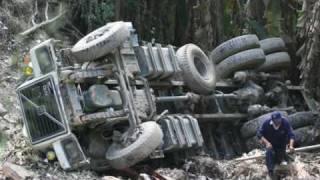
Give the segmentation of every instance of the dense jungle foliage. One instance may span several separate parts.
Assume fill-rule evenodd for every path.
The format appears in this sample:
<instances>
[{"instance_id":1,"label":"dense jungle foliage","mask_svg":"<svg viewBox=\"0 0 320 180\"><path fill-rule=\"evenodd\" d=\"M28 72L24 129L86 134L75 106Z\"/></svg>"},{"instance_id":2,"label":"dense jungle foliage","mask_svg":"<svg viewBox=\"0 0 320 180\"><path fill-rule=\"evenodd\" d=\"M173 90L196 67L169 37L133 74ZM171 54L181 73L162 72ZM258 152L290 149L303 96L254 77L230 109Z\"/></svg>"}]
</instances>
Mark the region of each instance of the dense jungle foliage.
<instances>
[{"instance_id":1,"label":"dense jungle foliage","mask_svg":"<svg viewBox=\"0 0 320 180\"><path fill-rule=\"evenodd\" d=\"M320 72L319 60L320 4L320 0L164 0L160 1L152 0L0 0L0 20L9 26L13 36L45 20L48 15L46 11L46 3L62 5L62 9L54 8L49 9L52 14L63 11L64 15L59 21L34 33L34 39L39 38L52 37L73 43L89 32L111 21L120 20L133 22L141 40L159 42L165 44L171 44L178 46L191 42L197 44L204 50L209 52L220 43L235 36L251 33L257 34L260 39L277 36L282 37L285 41L292 60L292 65L289 76L294 84L304 84L312 96L319 100L320 96L320 80L317 76Z\"/></svg>"}]
</instances>

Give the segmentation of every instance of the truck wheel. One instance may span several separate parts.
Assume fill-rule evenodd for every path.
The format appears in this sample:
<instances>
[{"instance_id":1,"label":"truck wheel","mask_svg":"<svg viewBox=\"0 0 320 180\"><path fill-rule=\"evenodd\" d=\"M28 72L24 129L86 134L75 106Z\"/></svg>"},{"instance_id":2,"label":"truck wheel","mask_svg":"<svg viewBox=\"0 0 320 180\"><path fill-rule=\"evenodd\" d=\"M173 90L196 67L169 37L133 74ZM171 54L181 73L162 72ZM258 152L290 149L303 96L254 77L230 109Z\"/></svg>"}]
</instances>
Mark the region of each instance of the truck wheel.
<instances>
[{"instance_id":1,"label":"truck wheel","mask_svg":"<svg viewBox=\"0 0 320 180\"><path fill-rule=\"evenodd\" d=\"M258 49L252 49L241 52L233 55L225 59L220 63L216 66L217 76L221 79L229 77L233 73L236 71L249 69L253 69L257 67L258 67L265 62L265 57L264 53L262 49L256 48Z\"/></svg>"},{"instance_id":2,"label":"truck wheel","mask_svg":"<svg viewBox=\"0 0 320 180\"><path fill-rule=\"evenodd\" d=\"M258 138L259 137L255 136L253 137L252 137L246 140L245 143L248 151L250 151L254 149L263 149L264 147L264 145L260 143Z\"/></svg>"},{"instance_id":3,"label":"truck wheel","mask_svg":"<svg viewBox=\"0 0 320 180\"><path fill-rule=\"evenodd\" d=\"M285 51L286 49L285 43L284 42L282 38L268 38L263 40L262 39L259 43L262 50L263 49L266 55L272 53L281 51Z\"/></svg>"},{"instance_id":4,"label":"truck wheel","mask_svg":"<svg viewBox=\"0 0 320 180\"><path fill-rule=\"evenodd\" d=\"M236 37L229 40L223 43L214 49L210 54L210 61L211 59L213 63L217 64L221 62L224 59L239 52L246 50L260 47L259 42L259 40L257 36L252 34L248 34L250 35L245 35Z\"/></svg>"},{"instance_id":5,"label":"truck wheel","mask_svg":"<svg viewBox=\"0 0 320 180\"><path fill-rule=\"evenodd\" d=\"M300 128L305 126L314 125L318 118L318 115L309 111L307 112L299 112L289 115L288 119L293 129L295 129Z\"/></svg>"},{"instance_id":6,"label":"truck wheel","mask_svg":"<svg viewBox=\"0 0 320 180\"><path fill-rule=\"evenodd\" d=\"M256 135L257 131L261 126L265 120L270 119L271 117L272 112L271 112L258 117L243 124L240 130L242 137L246 139ZM287 113L283 111L281 111L282 116L287 116Z\"/></svg>"},{"instance_id":7,"label":"truck wheel","mask_svg":"<svg viewBox=\"0 0 320 180\"><path fill-rule=\"evenodd\" d=\"M266 72L280 70L284 68L286 68L290 66L291 59L290 58L289 54L286 52L276 52L278 53L273 53L266 56L266 60L262 65L257 68L257 71L261 71Z\"/></svg>"},{"instance_id":8,"label":"truck wheel","mask_svg":"<svg viewBox=\"0 0 320 180\"><path fill-rule=\"evenodd\" d=\"M162 142L163 134L161 128L156 122L150 121L143 123L139 126L140 132L137 139L133 143L126 147L122 147L120 144L113 143L107 151L106 158L112 167L116 169L121 169L129 167L143 160L149 156Z\"/></svg>"},{"instance_id":9,"label":"truck wheel","mask_svg":"<svg viewBox=\"0 0 320 180\"><path fill-rule=\"evenodd\" d=\"M103 56L112 51L116 48L120 46L126 39L128 39L130 34L129 29L125 23L121 21L117 22L109 23L102 27L90 33L84 37L74 45L71 51L75 57L75 58L78 63L82 63L88 61L94 60Z\"/></svg>"},{"instance_id":10,"label":"truck wheel","mask_svg":"<svg viewBox=\"0 0 320 180\"><path fill-rule=\"evenodd\" d=\"M294 129L295 139L295 145L300 146L305 146L313 144L313 143L316 138L313 133L313 126L304 126L306 127L299 128L295 130Z\"/></svg>"},{"instance_id":11,"label":"truck wheel","mask_svg":"<svg viewBox=\"0 0 320 180\"><path fill-rule=\"evenodd\" d=\"M209 94L213 92L215 88L216 80L215 69L213 64L199 47L193 44L187 44L178 49L176 53L179 64L183 72L183 76L184 80L190 89L199 94Z\"/></svg>"}]
</instances>

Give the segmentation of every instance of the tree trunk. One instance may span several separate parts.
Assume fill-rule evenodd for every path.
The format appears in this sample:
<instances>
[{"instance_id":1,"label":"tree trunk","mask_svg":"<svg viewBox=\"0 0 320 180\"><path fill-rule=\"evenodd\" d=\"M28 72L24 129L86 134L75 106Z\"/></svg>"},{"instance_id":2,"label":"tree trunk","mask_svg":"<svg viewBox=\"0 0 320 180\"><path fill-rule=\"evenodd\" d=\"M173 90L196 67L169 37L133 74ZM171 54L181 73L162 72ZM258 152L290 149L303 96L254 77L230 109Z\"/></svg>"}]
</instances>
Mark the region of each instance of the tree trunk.
<instances>
[{"instance_id":1,"label":"tree trunk","mask_svg":"<svg viewBox=\"0 0 320 180\"><path fill-rule=\"evenodd\" d=\"M304 13L300 19L298 25L301 29L300 32L300 36L304 42L302 46L298 52L299 55L301 55L302 60L300 68L301 70L301 75L303 82L304 86L308 92L309 96L314 97L319 103L320 99L320 80L319 76L320 72L320 38L319 40L320 28L319 24L320 20L320 1L304 1L302 12Z\"/></svg>"}]
</instances>

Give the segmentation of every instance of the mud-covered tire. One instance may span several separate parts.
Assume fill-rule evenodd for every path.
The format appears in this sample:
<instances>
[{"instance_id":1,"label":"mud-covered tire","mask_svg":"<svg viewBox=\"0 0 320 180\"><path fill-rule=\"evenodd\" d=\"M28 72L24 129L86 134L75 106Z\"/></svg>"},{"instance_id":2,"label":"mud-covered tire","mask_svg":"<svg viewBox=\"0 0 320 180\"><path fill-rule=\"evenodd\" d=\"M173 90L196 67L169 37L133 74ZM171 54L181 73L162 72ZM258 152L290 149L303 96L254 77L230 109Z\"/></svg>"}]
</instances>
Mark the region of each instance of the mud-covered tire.
<instances>
[{"instance_id":1,"label":"mud-covered tire","mask_svg":"<svg viewBox=\"0 0 320 180\"><path fill-rule=\"evenodd\" d=\"M291 125L293 129L301 128L302 127L311 125L315 124L318 118L318 115L310 111L306 111L302 112L299 112L292 114L288 116L288 120Z\"/></svg>"},{"instance_id":2,"label":"mud-covered tire","mask_svg":"<svg viewBox=\"0 0 320 180\"><path fill-rule=\"evenodd\" d=\"M300 146L305 146L313 144L315 139L313 133L313 126L307 126L299 128L295 130L294 129L295 139L295 145Z\"/></svg>"},{"instance_id":3,"label":"mud-covered tire","mask_svg":"<svg viewBox=\"0 0 320 180\"><path fill-rule=\"evenodd\" d=\"M264 147L263 143L262 145L258 138L259 137L255 136L253 137L252 137L246 140L245 143L247 150L250 151L254 149L263 149Z\"/></svg>"},{"instance_id":4,"label":"mud-covered tire","mask_svg":"<svg viewBox=\"0 0 320 180\"><path fill-rule=\"evenodd\" d=\"M249 121L243 124L240 130L242 137L246 139L256 135L258 128L260 128L264 121L271 118L271 114L274 112L270 112L270 113L265 114ZM283 111L281 111L282 116L283 116L287 117L287 113Z\"/></svg>"},{"instance_id":5,"label":"mud-covered tire","mask_svg":"<svg viewBox=\"0 0 320 180\"><path fill-rule=\"evenodd\" d=\"M176 54L178 61L183 73L183 78L185 82L190 89L196 93L201 94L209 94L213 92L215 88L216 82L216 75L214 65L208 58L202 50L197 46L193 44L186 44L178 49Z\"/></svg>"},{"instance_id":6,"label":"mud-covered tire","mask_svg":"<svg viewBox=\"0 0 320 180\"><path fill-rule=\"evenodd\" d=\"M263 49L266 55L270 54L271 53L283 51L286 51L286 48L285 43L282 38L274 37L276 38L269 38L262 40L259 42L261 49Z\"/></svg>"},{"instance_id":7,"label":"mud-covered tire","mask_svg":"<svg viewBox=\"0 0 320 180\"><path fill-rule=\"evenodd\" d=\"M156 148L162 144L163 134L161 128L156 122L150 121L148 122L142 123L139 127L141 131L139 136L133 143L126 147L122 148L117 144L112 144L108 150L106 154L106 158L112 167L116 169L121 169L129 167L143 160L149 156Z\"/></svg>"},{"instance_id":8,"label":"mud-covered tire","mask_svg":"<svg viewBox=\"0 0 320 180\"><path fill-rule=\"evenodd\" d=\"M210 53L209 57L212 62L216 64L220 63L222 60L230 56L242 51L255 48L259 48L259 40L257 36L252 34L248 34L250 35L245 35L236 37L229 40L223 43L217 47Z\"/></svg>"},{"instance_id":9,"label":"mud-covered tire","mask_svg":"<svg viewBox=\"0 0 320 180\"><path fill-rule=\"evenodd\" d=\"M216 65L216 69L217 77L221 79L230 77L234 72L241 70L253 69L258 67L262 65L265 61L265 56L263 50L259 48L255 49L252 49L240 52L229 57L225 59L220 63Z\"/></svg>"},{"instance_id":10,"label":"mud-covered tire","mask_svg":"<svg viewBox=\"0 0 320 180\"><path fill-rule=\"evenodd\" d=\"M278 53L273 53L266 56L266 60L262 65L257 68L257 71L263 72L267 72L280 70L286 68L290 66L291 60L289 54L286 52L276 52Z\"/></svg>"},{"instance_id":11,"label":"mud-covered tire","mask_svg":"<svg viewBox=\"0 0 320 180\"><path fill-rule=\"evenodd\" d=\"M106 24L105 26L101 27L94 31L90 33L78 41L73 47L71 51L75 57L75 61L81 63L97 59L111 52L116 48L120 46L125 40L129 38L130 32L128 26L124 22L118 21L120 22L115 22Z\"/></svg>"}]
</instances>

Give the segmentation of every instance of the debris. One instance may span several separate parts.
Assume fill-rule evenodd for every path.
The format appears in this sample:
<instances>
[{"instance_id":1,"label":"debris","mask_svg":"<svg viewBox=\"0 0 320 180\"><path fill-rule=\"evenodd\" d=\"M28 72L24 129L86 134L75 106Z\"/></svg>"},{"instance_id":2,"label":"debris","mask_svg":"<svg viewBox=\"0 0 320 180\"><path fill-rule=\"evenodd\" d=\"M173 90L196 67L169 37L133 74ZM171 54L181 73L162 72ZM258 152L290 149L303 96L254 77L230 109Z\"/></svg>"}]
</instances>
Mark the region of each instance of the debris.
<instances>
[{"instance_id":1,"label":"debris","mask_svg":"<svg viewBox=\"0 0 320 180\"><path fill-rule=\"evenodd\" d=\"M156 169L156 173L157 173L164 177L170 177L171 179L180 180L184 180L188 178L187 173L183 170L175 168L174 169L166 168L161 168L157 170Z\"/></svg>"},{"instance_id":2,"label":"debris","mask_svg":"<svg viewBox=\"0 0 320 180\"><path fill-rule=\"evenodd\" d=\"M142 173L140 174L138 179L141 180L151 180L151 177L148 175L144 173Z\"/></svg>"},{"instance_id":3,"label":"debris","mask_svg":"<svg viewBox=\"0 0 320 180\"><path fill-rule=\"evenodd\" d=\"M102 180L121 180L121 179L111 176L105 176L100 179Z\"/></svg>"},{"instance_id":4,"label":"debris","mask_svg":"<svg viewBox=\"0 0 320 180\"><path fill-rule=\"evenodd\" d=\"M21 166L14 164L13 164L9 162L5 162L2 166L2 170L5 176L13 179L14 180L24 180L28 178L36 176L34 174L34 173L28 170Z\"/></svg>"},{"instance_id":5,"label":"debris","mask_svg":"<svg viewBox=\"0 0 320 180\"><path fill-rule=\"evenodd\" d=\"M162 175L157 172L155 170L152 174L152 178L154 179L161 180L173 180L173 178L163 175Z\"/></svg>"},{"instance_id":6,"label":"debris","mask_svg":"<svg viewBox=\"0 0 320 180\"><path fill-rule=\"evenodd\" d=\"M223 171L221 167L221 162L213 159L211 157L195 156L197 157L192 157L190 161L184 165L184 169L185 169L189 172L198 176L205 175L206 175L212 178L218 178L223 176Z\"/></svg>"},{"instance_id":7,"label":"debris","mask_svg":"<svg viewBox=\"0 0 320 180\"><path fill-rule=\"evenodd\" d=\"M3 104L0 103L0 116L3 116L7 114L9 112L4 108Z\"/></svg>"},{"instance_id":8,"label":"debris","mask_svg":"<svg viewBox=\"0 0 320 180\"><path fill-rule=\"evenodd\" d=\"M320 144L315 145L309 146L297 148L296 147L294 151L297 152L301 152L313 150L318 149L320 149ZM264 154L257 154L259 155L247 156L235 159L235 161L243 161L247 160L260 159L264 157ZM287 153L289 152L287 149Z\"/></svg>"}]
</instances>

